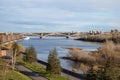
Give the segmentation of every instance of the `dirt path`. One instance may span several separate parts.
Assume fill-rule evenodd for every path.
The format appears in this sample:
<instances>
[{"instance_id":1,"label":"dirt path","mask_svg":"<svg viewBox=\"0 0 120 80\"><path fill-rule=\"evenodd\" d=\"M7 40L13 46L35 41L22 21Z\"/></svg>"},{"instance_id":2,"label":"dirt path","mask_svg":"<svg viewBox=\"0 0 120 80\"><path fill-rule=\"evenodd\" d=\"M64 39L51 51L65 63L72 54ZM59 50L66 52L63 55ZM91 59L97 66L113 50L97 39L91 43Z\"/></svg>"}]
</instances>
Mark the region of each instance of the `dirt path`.
<instances>
[{"instance_id":1,"label":"dirt path","mask_svg":"<svg viewBox=\"0 0 120 80\"><path fill-rule=\"evenodd\" d=\"M48 80L48 79L41 76L37 73L33 71L30 69L29 69L22 65L18 63L16 65L17 70L31 78L31 79L36 80Z\"/></svg>"}]
</instances>

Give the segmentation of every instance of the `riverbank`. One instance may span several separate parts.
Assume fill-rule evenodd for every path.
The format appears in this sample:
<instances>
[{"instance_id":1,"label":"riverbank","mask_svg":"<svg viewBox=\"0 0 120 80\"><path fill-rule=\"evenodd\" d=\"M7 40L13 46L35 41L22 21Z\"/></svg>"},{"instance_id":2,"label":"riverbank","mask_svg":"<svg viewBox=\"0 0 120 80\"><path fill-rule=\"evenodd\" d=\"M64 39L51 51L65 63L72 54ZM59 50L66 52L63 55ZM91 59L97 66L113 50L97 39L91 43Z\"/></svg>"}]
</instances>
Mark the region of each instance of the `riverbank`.
<instances>
[{"instance_id":1,"label":"riverbank","mask_svg":"<svg viewBox=\"0 0 120 80\"><path fill-rule=\"evenodd\" d=\"M33 80L48 80L48 79L42 76L36 72L31 69L30 69L26 67L20 63L17 63L16 66L17 70L21 73L29 77Z\"/></svg>"},{"instance_id":2,"label":"riverbank","mask_svg":"<svg viewBox=\"0 0 120 80\"><path fill-rule=\"evenodd\" d=\"M89 34L83 37L75 39L75 40L79 40L84 41L92 42L105 43L107 41L113 41L115 43L120 43L120 33L116 34L106 33L108 34L104 34L96 35L98 34L94 35L91 35Z\"/></svg>"},{"instance_id":3,"label":"riverbank","mask_svg":"<svg viewBox=\"0 0 120 80\"><path fill-rule=\"evenodd\" d=\"M106 39L96 38L79 38L74 40L78 40L91 42L97 42L102 43L106 42Z\"/></svg>"},{"instance_id":4,"label":"riverbank","mask_svg":"<svg viewBox=\"0 0 120 80\"><path fill-rule=\"evenodd\" d=\"M70 60L75 62L78 63L79 63L79 67L81 70L81 65L85 67L87 67L87 69L85 69L86 71L89 70L91 64L95 70L98 70L100 66L105 66L105 62L108 60L104 57L107 56L113 58L114 64L116 65L115 68L119 70L120 62L119 63L120 59L120 53L119 55L120 47L120 46L115 46L114 43L109 42L105 44L105 45L98 49L98 51L85 51L81 49L73 47L74 48L67 48L69 51L69 55L62 57L60 58ZM82 70L84 70L83 68ZM107 49L108 48L110 49Z\"/></svg>"},{"instance_id":5,"label":"riverbank","mask_svg":"<svg viewBox=\"0 0 120 80\"><path fill-rule=\"evenodd\" d=\"M18 40L14 40L6 42L4 42L4 45L6 45L10 43L21 41L24 39L20 39Z\"/></svg>"},{"instance_id":6,"label":"riverbank","mask_svg":"<svg viewBox=\"0 0 120 80\"><path fill-rule=\"evenodd\" d=\"M1 43L5 43L17 40L23 39L23 38L22 34L18 33L0 33L0 41Z\"/></svg>"},{"instance_id":7,"label":"riverbank","mask_svg":"<svg viewBox=\"0 0 120 80\"><path fill-rule=\"evenodd\" d=\"M68 75L68 79L73 80L81 80L79 79L83 80L86 80L86 75L84 74L75 73L75 72L68 70L64 68L62 68L62 75L66 76L67 77ZM44 65L45 67L48 63L41 60L37 60L37 62Z\"/></svg>"},{"instance_id":8,"label":"riverbank","mask_svg":"<svg viewBox=\"0 0 120 80\"><path fill-rule=\"evenodd\" d=\"M70 48L66 48L64 47L62 48L67 49L71 51L77 51L75 50L80 51L83 49L74 47Z\"/></svg>"},{"instance_id":9,"label":"riverbank","mask_svg":"<svg viewBox=\"0 0 120 80\"><path fill-rule=\"evenodd\" d=\"M86 51L79 48L74 47L72 48L64 48L67 49L69 51L69 55L62 57L60 58L65 59L66 59L74 61L81 62L86 64L88 61L93 62L95 61L95 59L93 55L94 54L98 52L96 51Z\"/></svg>"},{"instance_id":10,"label":"riverbank","mask_svg":"<svg viewBox=\"0 0 120 80\"><path fill-rule=\"evenodd\" d=\"M35 63L27 63L25 62L23 60L21 61L20 62L21 64L24 65L27 69L32 70L32 72L35 72L33 73L34 75L33 77L36 77L36 78L41 76L41 77L44 77L45 80L45 78L49 80L76 80L76 79L71 79L71 78L69 78L66 76L65 75L54 75L47 72L46 72L46 65L45 64L48 64L45 62L40 60L37 60ZM38 80L38 79L35 79L35 80ZM40 79L40 80L43 80L43 79ZM45 63L45 64L42 63ZM36 77L36 76L38 76Z\"/></svg>"}]
</instances>

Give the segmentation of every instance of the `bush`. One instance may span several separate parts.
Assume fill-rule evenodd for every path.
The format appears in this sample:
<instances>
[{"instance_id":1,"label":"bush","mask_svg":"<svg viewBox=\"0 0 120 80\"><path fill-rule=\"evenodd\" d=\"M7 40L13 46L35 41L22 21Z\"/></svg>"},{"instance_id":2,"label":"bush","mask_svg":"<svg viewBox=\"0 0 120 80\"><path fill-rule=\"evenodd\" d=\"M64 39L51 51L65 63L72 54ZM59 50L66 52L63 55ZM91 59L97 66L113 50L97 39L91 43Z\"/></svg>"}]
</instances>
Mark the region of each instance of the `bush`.
<instances>
[{"instance_id":1,"label":"bush","mask_svg":"<svg viewBox=\"0 0 120 80\"><path fill-rule=\"evenodd\" d=\"M88 73L89 74L90 74L90 75L87 76L89 80L120 80L118 78L120 75L119 76L120 70L118 64L117 64L115 59L116 57L116 55L115 46L113 42L106 42L106 43L99 51L99 55L100 53L99 58L100 59L99 62L100 60L102 61L98 64L99 66L97 70L93 69L93 65L91 68L88 72ZM93 72L91 73L89 73L89 72ZM92 75L93 74L94 72L94 75Z\"/></svg>"}]
</instances>

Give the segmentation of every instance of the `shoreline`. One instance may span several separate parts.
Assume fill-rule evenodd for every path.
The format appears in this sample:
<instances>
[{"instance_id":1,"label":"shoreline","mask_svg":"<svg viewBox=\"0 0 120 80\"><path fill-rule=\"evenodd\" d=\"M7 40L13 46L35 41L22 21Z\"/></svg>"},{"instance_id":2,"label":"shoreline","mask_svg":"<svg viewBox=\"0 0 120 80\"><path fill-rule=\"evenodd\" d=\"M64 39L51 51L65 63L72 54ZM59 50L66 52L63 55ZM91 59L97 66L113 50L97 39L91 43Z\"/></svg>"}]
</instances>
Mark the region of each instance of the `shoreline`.
<instances>
[{"instance_id":1,"label":"shoreline","mask_svg":"<svg viewBox=\"0 0 120 80\"><path fill-rule=\"evenodd\" d=\"M9 44L9 43L21 41L24 39L20 39L18 40L14 40L2 43L5 45Z\"/></svg>"},{"instance_id":2,"label":"shoreline","mask_svg":"<svg viewBox=\"0 0 120 80\"><path fill-rule=\"evenodd\" d=\"M71 55L67 56L64 56L59 58L69 60L77 62L83 62L87 63L88 61L92 62L96 61L94 60L95 56L94 56L96 52L97 54L97 51L90 51L82 50L81 48L74 47L70 48L63 48L66 49L70 52L69 54ZM91 61L91 59L92 59L92 60Z\"/></svg>"},{"instance_id":3,"label":"shoreline","mask_svg":"<svg viewBox=\"0 0 120 80\"><path fill-rule=\"evenodd\" d=\"M102 43L106 42L106 39L101 39L89 38L77 38L79 39L75 39L73 40L78 40L88 42L93 42Z\"/></svg>"},{"instance_id":4,"label":"shoreline","mask_svg":"<svg viewBox=\"0 0 120 80\"><path fill-rule=\"evenodd\" d=\"M81 48L73 47L68 48L66 47L61 47L68 50L72 50L70 51L75 50L83 50Z\"/></svg>"}]
</instances>

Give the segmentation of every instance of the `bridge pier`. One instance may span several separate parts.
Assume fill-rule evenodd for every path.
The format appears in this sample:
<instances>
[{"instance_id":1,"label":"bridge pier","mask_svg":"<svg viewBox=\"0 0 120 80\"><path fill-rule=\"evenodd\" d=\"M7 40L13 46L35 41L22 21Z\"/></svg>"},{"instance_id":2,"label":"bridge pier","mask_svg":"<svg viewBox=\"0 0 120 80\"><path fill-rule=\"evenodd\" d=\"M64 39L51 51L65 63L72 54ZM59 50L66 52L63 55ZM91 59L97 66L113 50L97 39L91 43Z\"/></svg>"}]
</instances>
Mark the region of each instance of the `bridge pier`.
<instances>
[{"instance_id":1,"label":"bridge pier","mask_svg":"<svg viewBox=\"0 0 120 80\"><path fill-rule=\"evenodd\" d=\"M43 33L40 34L40 39L44 38L43 37Z\"/></svg>"},{"instance_id":2,"label":"bridge pier","mask_svg":"<svg viewBox=\"0 0 120 80\"><path fill-rule=\"evenodd\" d=\"M40 40L41 39L44 37L40 36Z\"/></svg>"},{"instance_id":3,"label":"bridge pier","mask_svg":"<svg viewBox=\"0 0 120 80\"><path fill-rule=\"evenodd\" d=\"M71 38L69 37L71 36L66 36L67 39Z\"/></svg>"},{"instance_id":4,"label":"bridge pier","mask_svg":"<svg viewBox=\"0 0 120 80\"><path fill-rule=\"evenodd\" d=\"M67 39L70 38L70 33L68 33L66 37Z\"/></svg>"}]
</instances>

